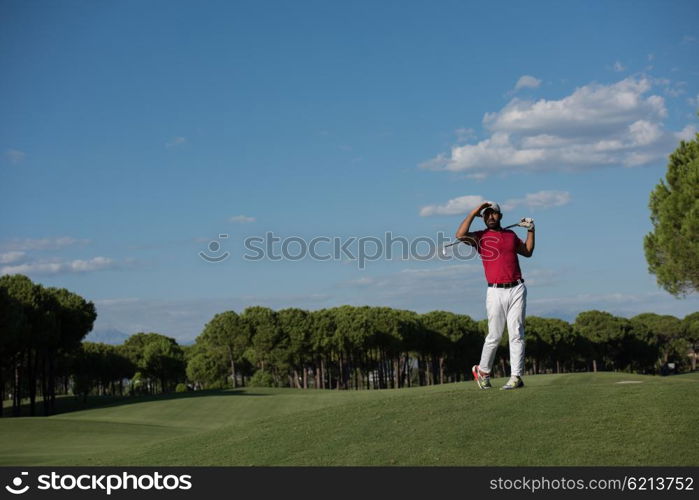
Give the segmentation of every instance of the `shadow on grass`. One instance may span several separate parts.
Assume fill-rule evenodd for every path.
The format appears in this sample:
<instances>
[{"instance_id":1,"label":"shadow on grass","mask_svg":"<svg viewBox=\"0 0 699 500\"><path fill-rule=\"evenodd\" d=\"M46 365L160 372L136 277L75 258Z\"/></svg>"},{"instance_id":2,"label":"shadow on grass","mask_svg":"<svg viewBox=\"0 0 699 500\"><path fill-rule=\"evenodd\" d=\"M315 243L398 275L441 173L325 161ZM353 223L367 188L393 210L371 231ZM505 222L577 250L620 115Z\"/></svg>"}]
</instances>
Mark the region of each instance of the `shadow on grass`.
<instances>
[{"instance_id":1,"label":"shadow on grass","mask_svg":"<svg viewBox=\"0 0 699 500\"><path fill-rule=\"evenodd\" d=\"M96 408L105 408L140 403L217 396L266 396L270 394L248 392L247 390L235 389L214 389L210 390L191 391L179 393L168 393L152 395L128 396L88 396L85 402L82 396L57 396L56 400L55 409L49 416ZM37 398L34 417L44 417L43 401ZM20 417L30 417L30 405L27 400L20 407ZM3 406L3 418L11 418L11 406L6 406L9 401L4 401Z\"/></svg>"}]
</instances>

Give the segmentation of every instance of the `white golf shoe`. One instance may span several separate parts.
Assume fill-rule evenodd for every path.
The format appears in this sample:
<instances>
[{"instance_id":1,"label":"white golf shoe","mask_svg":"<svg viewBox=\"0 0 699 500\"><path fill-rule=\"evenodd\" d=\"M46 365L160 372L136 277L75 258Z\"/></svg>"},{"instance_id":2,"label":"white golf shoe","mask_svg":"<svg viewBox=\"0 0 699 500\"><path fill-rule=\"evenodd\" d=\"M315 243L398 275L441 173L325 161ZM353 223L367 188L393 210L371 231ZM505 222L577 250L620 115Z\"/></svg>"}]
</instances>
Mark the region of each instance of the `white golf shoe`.
<instances>
[{"instance_id":1,"label":"white golf shoe","mask_svg":"<svg viewBox=\"0 0 699 500\"><path fill-rule=\"evenodd\" d=\"M521 378L520 376L511 376L507 383L503 386L502 385L501 390L510 390L524 387L524 383Z\"/></svg>"}]
</instances>

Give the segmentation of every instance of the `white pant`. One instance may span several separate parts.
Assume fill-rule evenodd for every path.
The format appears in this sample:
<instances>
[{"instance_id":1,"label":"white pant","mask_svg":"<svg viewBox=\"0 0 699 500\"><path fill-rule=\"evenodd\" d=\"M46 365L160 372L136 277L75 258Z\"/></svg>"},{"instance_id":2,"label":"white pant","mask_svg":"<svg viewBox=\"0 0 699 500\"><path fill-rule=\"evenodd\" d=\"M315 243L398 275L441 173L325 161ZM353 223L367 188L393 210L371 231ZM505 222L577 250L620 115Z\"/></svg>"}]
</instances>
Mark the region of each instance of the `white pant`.
<instances>
[{"instance_id":1,"label":"white pant","mask_svg":"<svg viewBox=\"0 0 699 500\"><path fill-rule=\"evenodd\" d=\"M488 320L488 334L484 342L480 363L481 370L487 373L491 372L496 351L506 325L508 329L511 371L512 376L522 376L524 369L524 330L527 290L525 285L522 283L512 288L502 288L488 287L487 292L486 305Z\"/></svg>"}]
</instances>

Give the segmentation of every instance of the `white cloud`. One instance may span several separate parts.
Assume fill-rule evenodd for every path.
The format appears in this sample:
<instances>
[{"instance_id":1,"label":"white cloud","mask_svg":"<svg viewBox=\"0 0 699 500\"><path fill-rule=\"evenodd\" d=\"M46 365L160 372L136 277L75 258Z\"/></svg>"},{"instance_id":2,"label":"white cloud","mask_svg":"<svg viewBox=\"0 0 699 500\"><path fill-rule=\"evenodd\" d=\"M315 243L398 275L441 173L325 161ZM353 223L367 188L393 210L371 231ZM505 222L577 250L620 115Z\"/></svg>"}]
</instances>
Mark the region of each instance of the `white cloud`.
<instances>
[{"instance_id":1,"label":"white cloud","mask_svg":"<svg viewBox=\"0 0 699 500\"><path fill-rule=\"evenodd\" d=\"M566 295L544 298L529 298L527 305L527 313L535 315L550 317L559 317L572 322L580 312L593 309L606 311L612 314L628 318L644 312L654 312L658 314L669 314L681 318L699 308L699 297L689 297L681 301L663 292L630 293L610 292L611 293Z\"/></svg>"},{"instance_id":2,"label":"white cloud","mask_svg":"<svg viewBox=\"0 0 699 500\"><path fill-rule=\"evenodd\" d=\"M39 238L16 238L0 241L0 249L7 250L27 251L32 250L54 250L75 245L84 245L91 242L87 239L79 239L67 236L61 237Z\"/></svg>"},{"instance_id":3,"label":"white cloud","mask_svg":"<svg viewBox=\"0 0 699 500\"><path fill-rule=\"evenodd\" d=\"M26 157L26 153L20 150L10 149L5 152L5 157L13 164L17 164L23 161Z\"/></svg>"},{"instance_id":4,"label":"white cloud","mask_svg":"<svg viewBox=\"0 0 699 500\"><path fill-rule=\"evenodd\" d=\"M375 283L375 279L371 277L364 277L353 280L349 280L346 284L353 286L371 285Z\"/></svg>"},{"instance_id":5,"label":"white cloud","mask_svg":"<svg viewBox=\"0 0 699 500\"><path fill-rule=\"evenodd\" d=\"M480 258L468 263L419 269L405 269L398 272L346 281L339 288L351 290L349 297L360 296L362 304L378 304L409 309L419 312L440 309L468 314L477 319L482 318L485 311L485 279ZM582 311L596 309L627 317L651 311L661 314L672 314L680 318L698 308L699 297L692 297L679 301L663 292L620 293L612 290L596 294L586 293L566 295L557 288L561 285L565 287L570 278L570 271L560 269L542 268L520 261L530 295L527 301L527 314L561 318L571 321ZM548 298L545 294L554 294Z\"/></svg>"},{"instance_id":6,"label":"white cloud","mask_svg":"<svg viewBox=\"0 0 699 500\"><path fill-rule=\"evenodd\" d=\"M26 252L18 251L10 251L12 252L0 253L0 264L11 264L16 263L24 259L26 255Z\"/></svg>"},{"instance_id":7,"label":"white cloud","mask_svg":"<svg viewBox=\"0 0 699 500\"><path fill-rule=\"evenodd\" d=\"M421 208L419 215L423 217L437 215L456 215L468 212L486 201L483 197L476 195L467 195L449 200L446 204L440 205L429 205Z\"/></svg>"},{"instance_id":8,"label":"white cloud","mask_svg":"<svg viewBox=\"0 0 699 500\"><path fill-rule=\"evenodd\" d=\"M349 290L345 303L383 305L411 310L422 313L438 309L468 314L475 318L482 318L485 311L486 281L482 264L479 258L474 256L473 261L456 264L418 268L407 268L397 272L356 279L342 283L336 288ZM556 270L532 268L524 270L527 285L538 289L556 284L562 272Z\"/></svg>"},{"instance_id":9,"label":"white cloud","mask_svg":"<svg viewBox=\"0 0 699 500\"><path fill-rule=\"evenodd\" d=\"M0 270L0 275L7 274L50 275L70 273L81 273L108 269L117 267L117 263L110 258L98 256L88 260L82 260L62 261L58 260L50 261L42 261L32 262L15 265L3 266Z\"/></svg>"},{"instance_id":10,"label":"white cloud","mask_svg":"<svg viewBox=\"0 0 699 500\"><path fill-rule=\"evenodd\" d=\"M175 137L165 144L166 149L167 148L172 148L183 145L187 143L187 139L184 137Z\"/></svg>"},{"instance_id":11,"label":"white cloud","mask_svg":"<svg viewBox=\"0 0 699 500\"><path fill-rule=\"evenodd\" d=\"M99 299L93 301L95 305L108 306L116 306L128 304L132 304L137 302L140 300L137 298L130 297L128 298L123 298L103 299Z\"/></svg>"},{"instance_id":12,"label":"white cloud","mask_svg":"<svg viewBox=\"0 0 699 500\"><path fill-rule=\"evenodd\" d=\"M697 133L697 129L691 125L687 125L683 130L675 134L677 140L682 140L687 141L694 140Z\"/></svg>"},{"instance_id":13,"label":"white cloud","mask_svg":"<svg viewBox=\"0 0 699 500\"><path fill-rule=\"evenodd\" d=\"M684 82L680 82L674 87L672 87L665 89L665 93L669 96L675 98L679 97L685 94L686 92L682 87L684 84Z\"/></svg>"},{"instance_id":14,"label":"white cloud","mask_svg":"<svg viewBox=\"0 0 699 500\"><path fill-rule=\"evenodd\" d=\"M450 297L455 299L454 304L463 299L463 294L471 295L481 292L484 286L483 268L480 262L475 258L473 262L461 264L454 264L446 266L421 268L406 268L396 272L373 277L365 277L345 282L339 286L363 289L360 294L363 300L371 298L371 303L388 303L399 304L404 301L411 301L418 297L429 297L433 299ZM454 297L455 291L459 291L461 297Z\"/></svg>"},{"instance_id":15,"label":"white cloud","mask_svg":"<svg viewBox=\"0 0 699 500\"><path fill-rule=\"evenodd\" d=\"M60 237L34 238L14 238L0 241L0 274L54 275L76 273L85 273L110 269L131 268L139 263L133 259L125 259L121 261L116 261L109 257L99 256L86 259L68 259L44 254L48 251L62 250L68 247L88 244L91 240L85 239L79 239L68 236Z\"/></svg>"},{"instance_id":16,"label":"white cloud","mask_svg":"<svg viewBox=\"0 0 699 500\"><path fill-rule=\"evenodd\" d=\"M157 332L174 338L180 343L190 343L201 333L205 325L218 313L231 310L241 313L246 307L260 305L277 310L289 307L298 307L310 310L328 307L329 295L316 293L315 294L260 297L256 296L219 298L183 299L179 300L169 299L114 298L94 301L98 315L94 327L94 332L117 331L129 336L139 332Z\"/></svg>"},{"instance_id":17,"label":"white cloud","mask_svg":"<svg viewBox=\"0 0 699 500\"><path fill-rule=\"evenodd\" d=\"M519 90L523 88L538 88L542 82L541 80L529 75L524 75L519 78L515 86L515 91Z\"/></svg>"},{"instance_id":18,"label":"white cloud","mask_svg":"<svg viewBox=\"0 0 699 500\"><path fill-rule=\"evenodd\" d=\"M475 137L475 133L474 129L470 128L460 128L455 131L457 142L465 142Z\"/></svg>"},{"instance_id":19,"label":"white cloud","mask_svg":"<svg viewBox=\"0 0 699 500\"><path fill-rule=\"evenodd\" d=\"M687 91L687 82L683 81L675 81L665 78L654 78L652 81L653 85L657 86L662 88L664 94L670 97L675 98L685 94Z\"/></svg>"},{"instance_id":20,"label":"white cloud","mask_svg":"<svg viewBox=\"0 0 699 500\"><path fill-rule=\"evenodd\" d=\"M582 132L593 133L598 127L613 128L647 117L661 118L667 115L662 97L654 95L644 98L643 95L651 89L651 82L647 79L638 79L628 78L611 85L592 84L576 89L571 95L556 101L539 100L535 102L513 99L502 111L495 113L485 113L484 122L490 130L510 134L519 132L529 135L548 133L566 136L576 136Z\"/></svg>"},{"instance_id":21,"label":"white cloud","mask_svg":"<svg viewBox=\"0 0 699 500\"><path fill-rule=\"evenodd\" d=\"M571 197L569 192L565 191L559 191L543 190L538 192L526 194L523 198L510 199L502 204L502 211L509 210L521 207L532 209L542 209L564 205L570 202Z\"/></svg>"},{"instance_id":22,"label":"white cloud","mask_svg":"<svg viewBox=\"0 0 699 500\"><path fill-rule=\"evenodd\" d=\"M616 61L613 66L613 70L616 72L622 72L626 70L626 68L621 62L617 61Z\"/></svg>"},{"instance_id":23,"label":"white cloud","mask_svg":"<svg viewBox=\"0 0 699 500\"><path fill-rule=\"evenodd\" d=\"M470 315L475 319L484 318L486 286L481 261L476 260L467 263L416 269L410 268L397 272L373 276L364 276L365 272L358 272L361 277L340 283L334 283L323 293L287 296L256 296L202 299L165 300L122 298L94 300L98 315L94 329L97 333L113 329L128 336L138 332L158 332L175 338L181 343L192 342L214 315L231 309L239 313L249 306L262 305L277 310L288 307L298 307L308 310L313 310L346 304L357 305L387 306L411 310L421 313L439 309ZM524 275L529 291L527 314L563 318L571 322L580 311L598 309L625 316L651 311L661 314L672 314L680 318L699 308L699 297L689 297L680 301L662 292L627 294L610 291L597 294L558 294L557 285L567 283L570 278L569 272L547 268L543 269L526 264ZM554 294L551 298L542 297L546 293ZM123 341L120 334L115 342Z\"/></svg>"},{"instance_id":24,"label":"white cloud","mask_svg":"<svg viewBox=\"0 0 699 500\"><path fill-rule=\"evenodd\" d=\"M230 222L239 223L251 223L256 221L255 217L251 217L243 215L236 215L238 216L234 216L229 219Z\"/></svg>"},{"instance_id":25,"label":"white cloud","mask_svg":"<svg viewBox=\"0 0 699 500\"><path fill-rule=\"evenodd\" d=\"M648 78L628 78L610 85L590 84L577 89L570 95L559 100L546 100L530 101L513 98L501 111L485 114L483 124L492 133L489 137L474 144L454 145L449 154L441 154L420 166L429 169L463 172L473 175L484 176L500 172L548 170L569 170L608 166L633 166L662 161L676 146L675 134L665 129L661 120L667 116L664 99L657 95L647 95L653 86Z\"/></svg>"},{"instance_id":26,"label":"white cloud","mask_svg":"<svg viewBox=\"0 0 699 500\"><path fill-rule=\"evenodd\" d=\"M518 198L510 199L500 205L504 211L519 207L526 207L531 209L555 207L567 204L571 198L569 192L565 191L544 190L534 193L528 193L522 198ZM469 212L486 201L481 195L467 195L452 199L441 205L428 205L420 209L420 216L451 215L457 215L464 214Z\"/></svg>"}]
</instances>

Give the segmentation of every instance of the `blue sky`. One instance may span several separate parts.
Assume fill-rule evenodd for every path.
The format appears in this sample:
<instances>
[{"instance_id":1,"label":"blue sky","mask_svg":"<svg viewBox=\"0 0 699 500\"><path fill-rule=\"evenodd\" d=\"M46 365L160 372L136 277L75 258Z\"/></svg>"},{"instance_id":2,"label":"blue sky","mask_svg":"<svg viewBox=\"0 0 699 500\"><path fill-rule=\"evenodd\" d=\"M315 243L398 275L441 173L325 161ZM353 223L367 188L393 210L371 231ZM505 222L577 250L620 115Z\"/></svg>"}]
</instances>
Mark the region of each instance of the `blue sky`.
<instances>
[{"instance_id":1,"label":"blue sky","mask_svg":"<svg viewBox=\"0 0 699 500\"><path fill-rule=\"evenodd\" d=\"M378 259L361 268L352 259L247 261L243 240L270 232L282 238L333 238L402 236L410 241L443 233L451 237L466 213L482 199L501 202L507 224L529 215L537 221L536 255L520 262L529 287L528 313L572 319L582 310L596 308L627 316L648 311L682 316L699 309L697 295L678 300L658 288L645 263L641 241L650 228L648 194L665 173L667 154L699 128L699 27L699 4L693 1L597 2L413 2L237 1L64 2L0 1L0 190L0 273L20 272L45 285L65 287L95 302L99 316L90 338L116 341L139 331L157 331L189 343L215 313L255 305L315 309L344 304L384 305L424 312L438 308L484 318L484 278L480 260ZM215 265L200 258L201 251L230 257ZM221 242L217 254L207 247L214 239Z\"/></svg>"}]
</instances>

